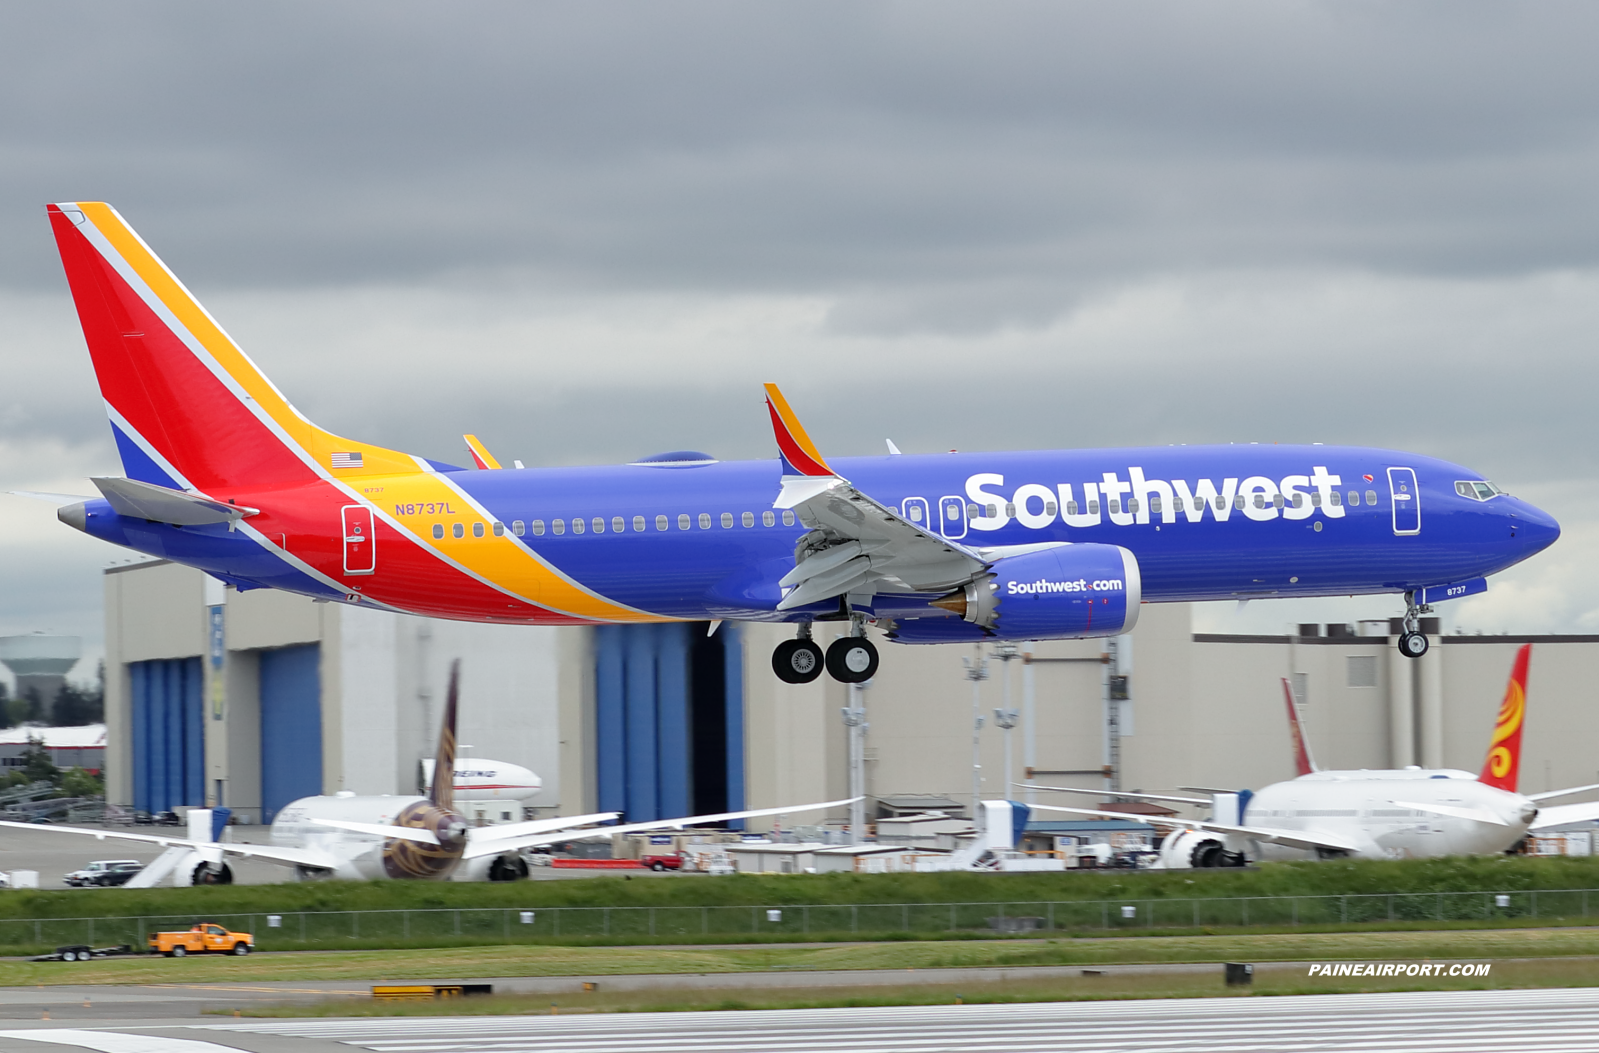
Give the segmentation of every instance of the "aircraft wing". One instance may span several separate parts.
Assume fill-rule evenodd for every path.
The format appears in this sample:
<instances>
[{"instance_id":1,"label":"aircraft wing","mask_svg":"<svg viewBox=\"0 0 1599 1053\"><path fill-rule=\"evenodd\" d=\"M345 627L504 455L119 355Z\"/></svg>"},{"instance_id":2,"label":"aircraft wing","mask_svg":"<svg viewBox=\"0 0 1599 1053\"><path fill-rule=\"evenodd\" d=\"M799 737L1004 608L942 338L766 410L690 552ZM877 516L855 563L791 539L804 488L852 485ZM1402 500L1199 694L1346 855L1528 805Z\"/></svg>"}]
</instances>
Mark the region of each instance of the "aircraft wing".
<instances>
[{"instance_id":1,"label":"aircraft wing","mask_svg":"<svg viewBox=\"0 0 1599 1053\"><path fill-rule=\"evenodd\" d=\"M1540 809L1538 816L1530 828L1531 833L1553 827L1572 823L1599 820L1599 802L1585 802L1576 804L1552 806Z\"/></svg>"},{"instance_id":2,"label":"aircraft wing","mask_svg":"<svg viewBox=\"0 0 1599 1053\"><path fill-rule=\"evenodd\" d=\"M1328 849L1353 853L1361 847L1348 839L1324 832L1311 833L1266 828L1220 824L1214 822L1159 817L1137 814L1030 804L1030 808L1144 822L1154 825L1191 829L1244 836L1256 840L1303 850Z\"/></svg>"},{"instance_id":3,"label":"aircraft wing","mask_svg":"<svg viewBox=\"0 0 1599 1053\"><path fill-rule=\"evenodd\" d=\"M577 840L584 840L636 832L677 829L700 824L774 815L794 814L843 806L854 802L857 797L829 802L683 817L630 824L577 829L570 827L541 833L512 836L484 840L474 839L469 842L462 858L470 859L499 854L524 848Z\"/></svg>"},{"instance_id":4,"label":"aircraft wing","mask_svg":"<svg viewBox=\"0 0 1599 1053\"><path fill-rule=\"evenodd\" d=\"M1047 791L1074 793L1102 797L1110 796L1121 797L1128 797L1140 800L1163 801L1208 806L1213 804L1213 800L1178 796L1124 791L1110 791L1099 789L1037 785L1026 783L1013 783L1013 786L1030 788Z\"/></svg>"},{"instance_id":5,"label":"aircraft wing","mask_svg":"<svg viewBox=\"0 0 1599 1053\"><path fill-rule=\"evenodd\" d=\"M1448 817L1507 827L1513 825L1497 815L1485 809L1414 802L1393 799L1389 802L1397 806Z\"/></svg>"},{"instance_id":6,"label":"aircraft wing","mask_svg":"<svg viewBox=\"0 0 1599 1053\"><path fill-rule=\"evenodd\" d=\"M766 384L767 402L784 467L782 488L772 507L794 510L806 527L822 532L827 543L802 560L779 582L786 592L776 609L788 610L869 588L873 591L948 592L967 583L986 568L985 559L977 551L934 534L930 524L916 524L861 491L832 471L811 441L776 385Z\"/></svg>"},{"instance_id":7,"label":"aircraft wing","mask_svg":"<svg viewBox=\"0 0 1599 1053\"><path fill-rule=\"evenodd\" d=\"M387 824L372 824L341 820L315 819L310 821L317 825L372 835L433 845L439 845L438 837L430 831L420 828L399 826Z\"/></svg>"},{"instance_id":8,"label":"aircraft wing","mask_svg":"<svg viewBox=\"0 0 1599 1053\"><path fill-rule=\"evenodd\" d=\"M338 861L328 853L314 850L242 843L198 841L184 837L174 837L99 829L0 821L0 826L31 831L89 836L101 841L109 839L169 847L188 848L203 852L214 852L289 866L304 866L331 870L337 867Z\"/></svg>"},{"instance_id":9,"label":"aircraft wing","mask_svg":"<svg viewBox=\"0 0 1599 1053\"><path fill-rule=\"evenodd\" d=\"M473 844L505 841L514 838L539 835L555 831L562 831L617 819L622 814L616 811L575 816L558 817L472 828L468 830L468 841Z\"/></svg>"}]
</instances>

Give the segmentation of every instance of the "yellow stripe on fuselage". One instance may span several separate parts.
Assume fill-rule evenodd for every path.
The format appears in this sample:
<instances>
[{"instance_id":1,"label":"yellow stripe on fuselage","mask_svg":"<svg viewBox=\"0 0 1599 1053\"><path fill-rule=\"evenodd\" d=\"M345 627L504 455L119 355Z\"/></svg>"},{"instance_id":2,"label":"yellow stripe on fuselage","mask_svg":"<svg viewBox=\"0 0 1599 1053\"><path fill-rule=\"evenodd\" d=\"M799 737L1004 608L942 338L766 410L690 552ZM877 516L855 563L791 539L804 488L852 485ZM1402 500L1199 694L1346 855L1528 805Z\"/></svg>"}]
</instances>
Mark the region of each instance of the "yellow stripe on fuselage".
<instances>
[{"instance_id":1,"label":"yellow stripe on fuselage","mask_svg":"<svg viewBox=\"0 0 1599 1053\"><path fill-rule=\"evenodd\" d=\"M336 477L376 475L408 471L416 466L414 460L403 453L331 434L307 421L256 367L167 268L110 206L102 202L79 202L75 204L163 305L214 360L294 442L311 455L321 470L328 472L333 451L362 453L362 467L338 470Z\"/></svg>"},{"instance_id":2,"label":"yellow stripe on fuselage","mask_svg":"<svg viewBox=\"0 0 1599 1053\"><path fill-rule=\"evenodd\" d=\"M489 584L532 603L582 619L607 622L662 622L679 620L616 604L569 578L511 534L507 524L503 536L493 536L494 518L479 510L462 491L437 474L414 472L406 475L362 480L364 491L382 490L368 497L385 517L434 551ZM433 537L433 526L443 526L443 539ZM453 528L457 523L463 527L463 537L455 538ZM474 523L483 526L482 538L473 534Z\"/></svg>"}]
</instances>

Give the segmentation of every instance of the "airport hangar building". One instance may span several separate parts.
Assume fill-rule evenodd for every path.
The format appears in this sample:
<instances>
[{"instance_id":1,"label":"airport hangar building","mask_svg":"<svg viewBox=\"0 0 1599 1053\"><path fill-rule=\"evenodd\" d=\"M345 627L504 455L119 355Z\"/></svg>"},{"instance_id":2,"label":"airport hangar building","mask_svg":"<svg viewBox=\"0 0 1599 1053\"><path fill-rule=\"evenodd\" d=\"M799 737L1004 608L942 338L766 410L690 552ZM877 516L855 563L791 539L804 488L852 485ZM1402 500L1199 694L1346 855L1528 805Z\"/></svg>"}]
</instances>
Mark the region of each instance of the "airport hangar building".
<instances>
[{"instance_id":1,"label":"airport hangar building","mask_svg":"<svg viewBox=\"0 0 1599 1053\"><path fill-rule=\"evenodd\" d=\"M973 646L884 646L876 680L854 691L825 677L809 685L784 685L770 672L769 653L793 628L761 624L724 625L708 636L706 623L560 628L449 622L317 601L267 590L238 593L190 568L155 560L106 571L108 801L154 812L186 805L228 805L246 822L267 822L286 802L309 793L415 793L420 759L432 755L452 658L463 659L460 730L463 754L523 764L543 777L543 789L527 803L541 816L618 809L634 820L839 799L849 795L848 733L841 709L865 708L864 785L876 815L969 805L972 793L973 693L986 723L979 734L983 797L1004 797L1005 737L1012 735L1014 779L1031 763L1043 784L1107 785L1097 772L1114 760L1121 789L1161 792L1184 786L1257 787L1294 776L1281 680L1295 684L1316 758L1323 768L1376 768L1414 764L1479 770L1517 645L1534 641L1523 749L1522 790L1532 792L1593 782L1599 772L1599 636L1442 636L1419 661L1399 656L1388 623L1302 628L1294 636L1195 635L1187 605L1145 605L1134 633L1118 641L1119 668L1102 662L1103 640L1024 645L1020 658L988 661L987 680L966 677ZM1021 721L1010 733L996 726L994 709L1019 709ZM1091 799L1040 793L1040 802L1092 806ZM807 815L774 820L785 827L821 821ZM823 645L842 627L818 623ZM473 818L503 822L498 805ZM1027 711L1037 724L1028 746Z\"/></svg>"}]
</instances>

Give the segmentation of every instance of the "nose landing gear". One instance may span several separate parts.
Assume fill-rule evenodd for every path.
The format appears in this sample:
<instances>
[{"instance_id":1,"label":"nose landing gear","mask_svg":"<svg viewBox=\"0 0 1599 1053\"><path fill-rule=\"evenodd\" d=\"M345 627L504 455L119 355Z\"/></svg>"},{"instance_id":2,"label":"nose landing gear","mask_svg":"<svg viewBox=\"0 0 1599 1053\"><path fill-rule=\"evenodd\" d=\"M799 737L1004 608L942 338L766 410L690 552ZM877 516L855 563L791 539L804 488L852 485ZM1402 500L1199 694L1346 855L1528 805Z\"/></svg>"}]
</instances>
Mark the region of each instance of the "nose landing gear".
<instances>
[{"instance_id":1,"label":"nose landing gear","mask_svg":"<svg viewBox=\"0 0 1599 1053\"><path fill-rule=\"evenodd\" d=\"M1407 592L1405 596L1407 608L1403 619L1404 631L1399 637L1397 643L1398 648L1405 657L1416 659L1426 654L1430 646L1427 637L1419 631L1420 615L1433 611L1430 605L1416 605L1414 592Z\"/></svg>"}]
</instances>

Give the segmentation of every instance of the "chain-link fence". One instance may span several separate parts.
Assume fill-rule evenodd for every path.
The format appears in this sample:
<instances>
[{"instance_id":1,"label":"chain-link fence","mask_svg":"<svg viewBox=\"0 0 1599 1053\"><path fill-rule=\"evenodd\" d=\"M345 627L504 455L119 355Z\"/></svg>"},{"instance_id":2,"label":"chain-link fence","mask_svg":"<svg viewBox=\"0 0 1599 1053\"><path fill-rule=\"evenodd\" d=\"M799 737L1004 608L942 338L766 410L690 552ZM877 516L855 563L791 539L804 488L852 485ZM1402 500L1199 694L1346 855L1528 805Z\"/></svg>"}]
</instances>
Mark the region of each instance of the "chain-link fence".
<instances>
[{"instance_id":1,"label":"chain-link fence","mask_svg":"<svg viewBox=\"0 0 1599 1053\"><path fill-rule=\"evenodd\" d=\"M1326 928L1349 924L1587 918L1599 902L1599 889L1508 892L1455 892L1266 897L1188 898L1024 902L662 907L562 907L325 911L206 915L203 920L253 934L259 949L356 948L609 940L613 941L784 936L825 939L868 936L1024 933L1105 930L1174 930L1219 927ZM149 932L186 929L198 919L194 914L144 917L0 919L0 946L15 953L30 953L71 944L143 946Z\"/></svg>"}]
</instances>

